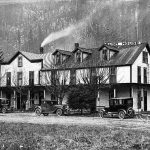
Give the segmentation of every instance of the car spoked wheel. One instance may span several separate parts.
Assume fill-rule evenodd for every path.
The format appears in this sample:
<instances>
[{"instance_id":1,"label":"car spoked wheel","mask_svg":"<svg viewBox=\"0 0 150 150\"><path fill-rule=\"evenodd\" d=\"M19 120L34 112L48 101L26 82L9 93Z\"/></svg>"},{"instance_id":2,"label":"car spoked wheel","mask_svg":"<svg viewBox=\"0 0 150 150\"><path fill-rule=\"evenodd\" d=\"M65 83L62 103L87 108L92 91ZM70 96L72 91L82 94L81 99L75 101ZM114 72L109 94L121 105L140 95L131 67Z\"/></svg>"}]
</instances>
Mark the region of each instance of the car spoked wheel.
<instances>
[{"instance_id":1,"label":"car spoked wheel","mask_svg":"<svg viewBox=\"0 0 150 150\"><path fill-rule=\"evenodd\" d=\"M38 116L42 115L41 114L41 110L39 108L35 110L35 114Z\"/></svg>"},{"instance_id":2,"label":"car spoked wheel","mask_svg":"<svg viewBox=\"0 0 150 150\"><path fill-rule=\"evenodd\" d=\"M102 118L104 117L104 112L102 111L99 112L99 117Z\"/></svg>"},{"instance_id":3,"label":"car spoked wheel","mask_svg":"<svg viewBox=\"0 0 150 150\"><path fill-rule=\"evenodd\" d=\"M61 116L63 113L64 112L60 109L57 109L56 114L57 116Z\"/></svg>"},{"instance_id":4,"label":"car spoked wheel","mask_svg":"<svg viewBox=\"0 0 150 150\"><path fill-rule=\"evenodd\" d=\"M134 110L131 108L129 108L127 112L128 116L132 118L134 117Z\"/></svg>"},{"instance_id":5,"label":"car spoked wheel","mask_svg":"<svg viewBox=\"0 0 150 150\"><path fill-rule=\"evenodd\" d=\"M7 109L6 111L6 108L2 108L2 113L6 113Z\"/></svg>"},{"instance_id":6,"label":"car spoked wheel","mask_svg":"<svg viewBox=\"0 0 150 150\"><path fill-rule=\"evenodd\" d=\"M119 115L118 113L119 119L124 119L125 117L125 112L123 111L119 111Z\"/></svg>"}]
</instances>

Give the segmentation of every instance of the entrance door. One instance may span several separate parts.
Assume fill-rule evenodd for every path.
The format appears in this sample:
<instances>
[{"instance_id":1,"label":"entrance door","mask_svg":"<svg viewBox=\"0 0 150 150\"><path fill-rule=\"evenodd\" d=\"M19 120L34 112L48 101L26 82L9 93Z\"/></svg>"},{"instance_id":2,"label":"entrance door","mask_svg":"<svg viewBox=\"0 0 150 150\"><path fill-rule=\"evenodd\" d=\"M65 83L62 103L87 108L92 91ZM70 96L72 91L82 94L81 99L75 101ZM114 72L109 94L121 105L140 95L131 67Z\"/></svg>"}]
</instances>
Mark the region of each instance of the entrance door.
<instances>
[{"instance_id":1,"label":"entrance door","mask_svg":"<svg viewBox=\"0 0 150 150\"><path fill-rule=\"evenodd\" d=\"M147 91L144 91L144 111L147 111Z\"/></svg>"}]
</instances>

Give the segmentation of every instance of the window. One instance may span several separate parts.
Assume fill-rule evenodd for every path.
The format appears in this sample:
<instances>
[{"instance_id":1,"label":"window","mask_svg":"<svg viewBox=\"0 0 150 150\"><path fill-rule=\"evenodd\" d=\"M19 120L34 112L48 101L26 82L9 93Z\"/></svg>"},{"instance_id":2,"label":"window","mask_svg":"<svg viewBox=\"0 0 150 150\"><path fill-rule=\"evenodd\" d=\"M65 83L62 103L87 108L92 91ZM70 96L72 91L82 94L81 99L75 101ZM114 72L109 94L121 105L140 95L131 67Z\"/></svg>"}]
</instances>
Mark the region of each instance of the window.
<instances>
[{"instance_id":1,"label":"window","mask_svg":"<svg viewBox=\"0 0 150 150\"><path fill-rule=\"evenodd\" d=\"M111 67L110 70L110 83L116 83L116 68L115 67Z\"/></svg>"},{"instance_id":2,"label":"window","mask_svg":"<svg viewBox=\"0 0 150 150\"><path fill-rule=\"evenodd\" d=\"M29 71L29 85L34 85L34 71Z\"/></svg>"},{"instance_id":3,"label":"window","mask_svg":"<svg viewBox=\"0 0 150 150\"><path fill-rule=\"evenodd\" d=\"M19 56L18 59L18 67L22 67L23 66L22 57L23 56Z\"/></svg>"},{"instance_id":4,"label":"window","mask_svg":"<svg viewBox=\"0 0 150 150\"><path fill-rule=\"evenodd\" d=\"M96 74L96 70L97 69L93 68L89 71L91 71L90 74L90 82L93 84L97 84L97 82L98 78Z\"/></svg>"},{"instance_id":5,"label":"window","mask_svg":"<svg viewBox=\"0 0 150 150\"><path fill-rule=\"evenodd\" d=\"M53 70L51 72L51 84L54 85L56 84L56 79L57 81L56 77L57 78L56 72L57 71Z\"/></svg>"},{"instance_id":6,"label":"window","mask_svg":"<svg viewBox=\"0 0 150 150\"><path fill-rule=\"evenodd\" d=\"M20 86L22 85L22 72L18 72L17 75L17 85Z\"/></svg>"},{"instance_id":7,"label":"window","mask_svg":"<svg viewBox=\"0 0 150 150\"><path fill-rule=\"evenodd\" d=\"M109 103L110 106L113 106L113 100L110 100Z\"/></svg>"},{"instance_id":8,"label":"window","mask_svg":"<svg viewBox=\"0 0 150 150\"><path fill-rule=\"evenodd\" d=\"M143 51L143 63L148 63L148 52Z\"/></svg>"},{"instance_id":9,"label":"window","mask_svg":"<svg viewBox=\"0 0 150 150\"><path fill-rule=\"evenodd\" d=\"M107 55L108 52L106 48L104 48L102 52L103 61L104 60L108 60L108 53Z\"/></svg>"},{"instance_id":10,"label":"window","mask_svg":"<svg viewBox=\"0 0 150 150\"><path fill-rule=\"evenodd\" d=\"M7 72L6 77L6 84L7 86L11 86L11 72Z\"/></svg>"},{"instance_id":11,"label":"window","mask_svg":"<svg viewBox=\"0 0 150 150\"><path fill-rule=\"evenodd\" d=\"M57 65L61 64L61 55L57 53L56 56L56 63Z\"/></svg>"},{"instance_id":12,"label":"window","mask_svg":"<svg viewBox=\"0 0 150 150\"><path fill-rule=\"evenodd\" d=\"M119 105L119 100L117 98L115 101L114 99L114 104L115 106Z\"/></svg>"},{"instance_id":13,"label":"window","mask_svg":"<svg viewBox=\"0 0 150 150\"><path fill-rule=\"evenodd\" d=\"M144 84L148 83L147 82L147 68L144 68L144 74L143 72L144 76Z\"/></svg>"},{"instance_id":14,"label":"window","mask_svg":"<svg viewBox=\"0 0 150 150\"><path fill-rule=\"evenodd\" d=\"M141 83L141 67L139 65L137 69L138 70L137 73L137 79L138 81L136 82Z\"/></svg>"},{"instance_id":15,"label":"window","mask_svg":"<svg viewBox=\"0 0 150 150\"><path fill-rule=\"evenodd\" d=\"M79 51L77 51L76 56L76 62L79 62L80 64L81 60L81 52Z\"/></svg>"},{"instance_id":16,"label":"window","mask_svg":"<svg viewBox=\"0 0 150 150\"><path fill-rule=\"evenodd\" d=\"M123 100L121 99L119 99L119 105L123 105Z\"/></svg>"},{"instance_id":17,"label":"window","mask_svg":"<svg viewBox=\"0 0 150 150\"><path fill-rule=\"evenodd\" d=\"M70 84L75 84L76 82L76 70L75 69L71 69L70 72Z\"/></svg>"}]
</instances>

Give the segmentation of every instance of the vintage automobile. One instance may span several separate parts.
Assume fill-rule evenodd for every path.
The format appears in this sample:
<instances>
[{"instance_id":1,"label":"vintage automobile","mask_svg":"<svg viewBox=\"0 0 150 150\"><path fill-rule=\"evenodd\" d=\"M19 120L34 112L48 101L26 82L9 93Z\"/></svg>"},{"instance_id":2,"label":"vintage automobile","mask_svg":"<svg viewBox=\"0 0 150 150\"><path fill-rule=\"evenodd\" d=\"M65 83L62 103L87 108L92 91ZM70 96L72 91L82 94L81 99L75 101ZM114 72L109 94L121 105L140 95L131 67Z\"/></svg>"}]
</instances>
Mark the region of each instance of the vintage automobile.
<instances>
[{"instance_id":1,"label":"vintage automobile","mask_svg":"<svg viewBox=\"0 0 150 150\"><path fill-rule=\"evenodd\" d=\"M58 106L57 101L53 101L47 100L43 99L45 100L42 100L42 102L40 106L35 107L35 111L36 115L40 116L42 113L44 116L48 116L48 114L53 113L54 113L58 116L64 115L67 114L65 115L69 114L69 109L67 105L59 105Z\"/></svg>"},{"instance_id":2,"label":"vintage automobile","mask_svg":"<svg viewBox=\"0 0 150 150\"><path fill-rule=\"evenodd\" d=\"M4 113L9 112L14 110L12 109L14 108L10 107L10 100L9 100L6 98L0 98L0 109L2 113Z\"/></svg>"},{"instance_id":3,"label":"vintage automobile","mask_svg":"<svg viewBox=\"0 0 150 150\"><path fill-rule=\"evenodd\" d=\"M134 113L133 106L133 98L127 97L124 97L120 98L113 98L109 100L109 107L105 107L101 109L100 108L99 115L102 119L105 115L115 116L113 115L119 115L117 116L121 119L123 119L127 116L128 117L134 117L135 111Z\"/></svg>"}]
</instances>

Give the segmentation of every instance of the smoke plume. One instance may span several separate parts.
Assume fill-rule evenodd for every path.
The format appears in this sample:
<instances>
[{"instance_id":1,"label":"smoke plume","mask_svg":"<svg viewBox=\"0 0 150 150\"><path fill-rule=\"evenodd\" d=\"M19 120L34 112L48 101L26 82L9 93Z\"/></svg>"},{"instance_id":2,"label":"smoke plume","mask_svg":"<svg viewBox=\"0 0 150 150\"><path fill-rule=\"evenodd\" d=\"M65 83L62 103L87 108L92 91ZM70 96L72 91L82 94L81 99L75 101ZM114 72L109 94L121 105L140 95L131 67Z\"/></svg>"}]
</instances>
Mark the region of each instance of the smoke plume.
<instances>
[{"instance_id":1,"label":"smoke plume","mask_svg":"<svg viewBox=\"0 0 150 150\"><path fill-rule=\"evenodd\" d=\"M43 47L51 42L63 37L65 37L71 34L72 32L75 28L76 27L72 25L63 30L56 32L52 33L46 38L44 40L41 45L41 47Z\"/></svg>"},{"instance_id":2,"label":"smoke plume","mask_svg":"<svg viewBox=\"0 0 150 150\"><path fill-rule=\"evenodd\" d=\"M100 12L107 6L108 6L112 9L117 9L122 3L127 2L137 2L140 0L104 0L98 1L100 0L95 0L95 4L93 8L91 8L91 10L89 14L88 14L82 19L77 23L73 25L71 25L68 27L62 30L55 32L51 33L48 37L45 38L41 45L41 47L43 47L48 44L52 42L61 38L66 37L73 33L75 31L76 31L80 32L84 27L88 26L89 23L90 25L91 20L95 17L96 13L100 11ZM138 12L136 14L137 16L135 17L138 17ZM103 14L99 15L102 16L102 15ZM103 18L100 19L103 20Z\"/></svg>"},{"instance_id":3,"label":"smoke plume","mask_svg":"<svg viewBox=\"0 0 150 150\"><path fill-rule=\"evenodd\" d=\"M90 22L90 20L95 12L96 12L98 4L98 2L97 2L94 8L86 17L82 19L77 23L75 25L71 25L68 27L60 31L55 32L51 33L48 37L45 38L41 45L41 47L43 47L48 44L54 41L63 37L64 37L68 36L74 32L72 31L79 30L84 26L86 25L89 20ZM107 2L107 4L105 1L105 5L109 4L108 2L109 0Z\"/></svg>"}]
</instances>

